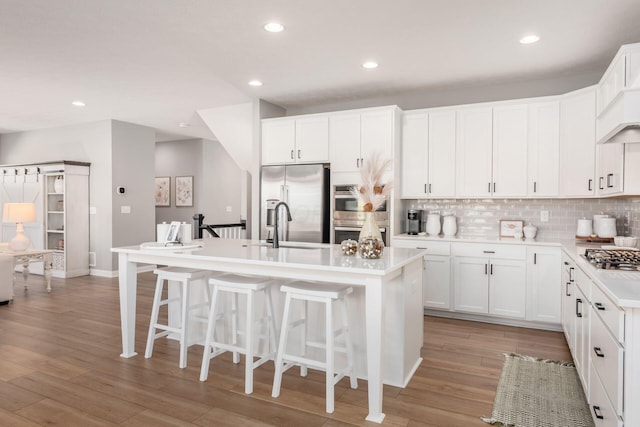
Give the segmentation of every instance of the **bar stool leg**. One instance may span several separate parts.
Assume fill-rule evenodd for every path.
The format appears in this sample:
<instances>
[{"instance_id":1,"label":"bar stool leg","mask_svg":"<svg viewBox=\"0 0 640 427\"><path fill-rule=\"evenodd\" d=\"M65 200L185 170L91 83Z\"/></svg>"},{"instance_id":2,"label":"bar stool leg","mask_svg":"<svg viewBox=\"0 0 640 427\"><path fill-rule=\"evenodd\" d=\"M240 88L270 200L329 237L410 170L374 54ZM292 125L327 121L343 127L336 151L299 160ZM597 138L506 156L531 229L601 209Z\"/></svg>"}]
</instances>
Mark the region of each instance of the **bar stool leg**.
<instances>
[{"instance_id":1,"label":"bar stool leg","mask_svg":"<svg viewBox=\"0 0 640 427\"><path fill-rule=\"evenodd\" d=\"M274 381L272 392L272 397L277 398L280 393L283 370L283 358L285 351L289 328L288 326L289 322L289 317L291 298L289 293L287 293L284 307L282 325L280 336L280 340L278 348L275 366Z\"/></svg>"},{"instance_id":2,"label":"bar stool leg","mask_svg":"<svg viewBox=\"0 0 640 427\"><path fill-rule=\"evenodd\" d=\"M216 309L219 293L217 286L213 292L207 326L207 330L205 340L202 363L201 366L200 381L206 381L208 377L209 366L211 357L211 354L214 350L211 343L213 339L216 315Z\"/></svg>"},{"instance_id":3,"label":"bar stool leg","mask_svg":"<svg viewBox=\"0 0 640 427\"><path fill-rule=\"evenodd\" d=\"M254 340L250 338L254 335L251 333L254 326L253 303L253 292L247 292L247 304L246 308L247 312L246 319L246 324L245 339L246 343L245 368L245 393L250 395L253 391L253 381L254 349Z\"/></svg>"},{"instance_id":4,"label":"bar stool leg","mask_svg":"<svg viewBox=\"0 0 640 427\"><path fill-rule=\"evenodd\" d=\"M357 389L358 386L357 381L357 377L355 371L354 355L353 344L351 337L351 333L348 321L346 297L341 302L342 321L345 337L345 343L347 359L350 381L350 387L353 389Z\"/></svg>"},{"instance_id":5,"label":"bar stool leg","mask_svg":"<svg viewBox=\"0 0 640 427\"><path fill-rule=\"evenodd\" d=\"M335 381L334 376L334 340L332 307L333 303L331 299L325 299L326 327L326 382L326 413L334 413L334 385Z\"/></svg>"},{"instance_id":6,"label":"bar stool leg","mask_svg":"<svg viewBox=\"0 0 640 427\"><path fill-rule=\"evenodd\" d=\"M271 294L270 290L266 287L264 291L265 292L267 316L269 317L267 334L268 332L270 341L269 340L270 347L269 352L275 354L277 350L277 337L279 337L279 332L276 325L275 320L273 305Z\"/></svg>"},{"instance_id":7,"label":"bar stool leg","mask_svg":"<svg viewBox=\"0 0 640 427\"><path fill-rule=\"evenodd\" d=\"M154 338L155 332L155 325L157 324L159 312L160 302L161 300L164 281L159 275L156 282L156 288L154 297L153 301L152 310L149 329L147 342L145 354L145 358L151 358L152 356L153 348L155 340Z\"/></svg>"},{"instance_id":8,"label":"bar stool leg","mask_svg":"<svg viewBox=\"0 0 640 427\"><path fill-rule=\"evenodd\" d=\"M238 330L238 293L234 292L232 298L232 309L231 313L232 317L232 344L237 346ZM237 352L233 352L233 363L238 364L240 360L239 353Z\"/></svg>"},{"instance_id":9,"label":"bar stool leg","mask_svg":"<svg viewBox=\"0 0 640 427\"><path fill-rule=\"evenodd\" d=\"M306 355L307 338L308 334L307 326L308 324L308 301L304 299L303 304L303 324L301 344L301 357L305 357ZM308 372L306 364L300 364L300 374L302 377L306 377Z\"/></svg>"},{"instance_id":10,"label":"bar stool leg","mask_svg":"<svg viewBox=\"0 0 640 427\"><path fill-rule=\"evenodd\" d=\"M181 326L182 332L180 336L180 356L179 367L184 369L187 365L187 348L188 350L187 342L189 315L189 288L187 280L183 280L181 284Z\"/></svg>"}]
</instances>

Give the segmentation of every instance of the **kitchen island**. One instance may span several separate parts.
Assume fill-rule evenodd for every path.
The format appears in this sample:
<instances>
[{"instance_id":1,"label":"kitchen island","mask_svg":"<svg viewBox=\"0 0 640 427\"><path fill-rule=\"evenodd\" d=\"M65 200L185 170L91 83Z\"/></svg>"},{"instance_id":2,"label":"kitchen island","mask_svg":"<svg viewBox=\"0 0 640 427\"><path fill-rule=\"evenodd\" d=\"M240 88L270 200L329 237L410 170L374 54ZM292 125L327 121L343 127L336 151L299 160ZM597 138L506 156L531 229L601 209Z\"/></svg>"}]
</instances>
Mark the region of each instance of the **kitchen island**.
<instances>
[{"instance_id":1,"label":"kitchen island","mask_svg":"<svg viewBox=\"0 0 640 427\"><path fill-rule=\"evenodd\" d=\"M290 245L276 249L257 241L236 239L206 239L201 241L203 246L191 249L175 248L169 249L135 246L112 248L119 256L119 284L123 357L134 357L137 280L137 264L152 264L193 268L240 274L248 274L278 278L353 285L356 308L360 302L364 312L361 323L358 318L350 320L353 329L363 330L362 345L356 345L356 352L360 351L366 364L363 377L368 380L368 421L382 422L384 415L382 411L383 383L404 387L422 360L420 354L423 338L422 287L422 268L423 250L387 247L379 260L367 260L359 257L343 255L339 245Z\"/></svg>"}]
</instances>

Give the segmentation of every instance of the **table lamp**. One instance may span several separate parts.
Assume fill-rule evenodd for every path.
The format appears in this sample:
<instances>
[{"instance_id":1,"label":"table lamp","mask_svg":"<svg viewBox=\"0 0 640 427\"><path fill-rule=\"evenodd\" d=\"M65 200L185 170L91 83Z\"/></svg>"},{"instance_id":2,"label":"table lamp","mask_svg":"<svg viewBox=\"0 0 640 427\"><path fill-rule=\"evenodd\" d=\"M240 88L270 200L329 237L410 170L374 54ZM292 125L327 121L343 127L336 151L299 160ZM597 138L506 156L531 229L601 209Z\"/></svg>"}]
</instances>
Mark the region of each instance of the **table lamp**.
<instances>
[{"instance_id":1,"label":"table lamp","mask_svg":"<svg viewBox=\"0 0 640 427\"><path fill-rule=\"evenodd\" d=\"M3 223L16 223L17 225L15 237L8 243L11 250L18 251L26 250L29 246L29 239L25 234L23 224L25 222L35 222L36 220L35 203L5 203L3 211Z\"/></svg>"}]
</instances>

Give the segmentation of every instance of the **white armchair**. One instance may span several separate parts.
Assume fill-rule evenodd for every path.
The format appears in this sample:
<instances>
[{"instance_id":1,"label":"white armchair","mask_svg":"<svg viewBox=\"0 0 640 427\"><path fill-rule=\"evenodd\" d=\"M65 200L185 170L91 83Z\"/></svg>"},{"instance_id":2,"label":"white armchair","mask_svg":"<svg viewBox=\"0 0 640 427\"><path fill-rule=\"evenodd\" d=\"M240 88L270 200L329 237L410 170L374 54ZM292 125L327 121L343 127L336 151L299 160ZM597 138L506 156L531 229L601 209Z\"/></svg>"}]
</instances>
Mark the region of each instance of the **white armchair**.
<instances>
[{"instance_id":1,"label":"white armchair","mask_svg":"<svg viewBox=\"0 0 640 427\"><path fill-rule=\"evenodd\" d=\"M14 256L8 255L0 254L0 303L12 300L14 295Z\"/></svg>"}]
</instances>

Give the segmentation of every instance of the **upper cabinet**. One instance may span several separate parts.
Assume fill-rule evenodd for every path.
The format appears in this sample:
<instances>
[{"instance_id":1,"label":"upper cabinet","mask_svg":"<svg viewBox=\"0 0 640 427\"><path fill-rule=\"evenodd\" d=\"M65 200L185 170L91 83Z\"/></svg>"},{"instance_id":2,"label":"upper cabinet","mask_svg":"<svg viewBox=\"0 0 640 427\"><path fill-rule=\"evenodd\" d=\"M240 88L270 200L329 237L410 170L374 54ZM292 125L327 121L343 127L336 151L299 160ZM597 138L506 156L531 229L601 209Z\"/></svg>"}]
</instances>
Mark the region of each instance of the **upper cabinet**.
<instances>
[{"instance_id":1,"label":"upper cabinet","mask_svg":"<svg viewBox=\"0 0 640 427\"><path fill-rule=\"evenodd\" d=\"M577 197L594 196L596 187L595 178L595 130L596 96L595 87L591 87L584 90L576 91L565 96L560 102L560 191L561 195L569 197Z\"/></svg>"},{"instance_id":2,"label":"upper cabinet","mask_svg":"<svg viewBox=\"0 0 640 427\"><path fill-rule=\"evenodd\" d=\"M537 102L529 104L528 137L528 176L527 191L529 197L558 197L559 181L559 127L560 113L559 101L550 101L548 102Z\"/></svg>"},{"instance_id":3,"label":"upper cabinet","mask_svg":"<svg viewBox=\"0 0 640 427\"><path fill-rule=\"evenodd\" d=\"M332 172L357 172L366 162L370 161L373 154L378 152L384 159L393 159L396 127L396 115L397 107L384 107L379 109L371 109L331 114L329 121L329 139L331 168Z\"/></svg>"},{"instance_id":4,"label":"upper cabinet","mask_svg":"<svg viewBox=\"0 0 640 427\"><path fill-rule=\"evenodd\" d=\"M455 196L455 147L456 125L456 110L441 110L421 111L403 115L402 138L402 198L451 197Z\"/></svg>"},{"instance_id":5,"label":"upper cabinet","mask_svg":"<svg viewBox=\"0 0 640 427\"><path fill-rule=\"evenodd\" d=\"M527 153L528 111L526 103L518 105L508 105L473 107L460 109L457 116L456 163L456 188L458 197L523 197L527 195Z\"/></svg>"},{"instance_id":6,"label":"upper cabinet","mask_svg":"<svg viewBox=\"0 0 640 427\"><path fill-rule=\"evenodd\" d=\"M329 121L328 114L308 117L267 119L262 121L262 164L312 163L327 162L329 158Z\"/></svg>"}]
</instances>

